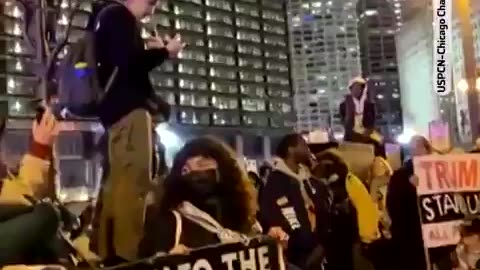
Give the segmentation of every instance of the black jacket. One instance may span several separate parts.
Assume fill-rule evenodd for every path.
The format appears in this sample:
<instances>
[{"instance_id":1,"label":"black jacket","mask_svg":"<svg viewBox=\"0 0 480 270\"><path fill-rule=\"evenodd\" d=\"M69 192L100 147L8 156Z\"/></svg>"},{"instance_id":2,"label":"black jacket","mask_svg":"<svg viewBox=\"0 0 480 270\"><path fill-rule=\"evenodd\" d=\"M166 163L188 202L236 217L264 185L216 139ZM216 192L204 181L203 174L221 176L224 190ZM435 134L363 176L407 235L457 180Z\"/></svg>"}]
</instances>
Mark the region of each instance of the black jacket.
<instances>
[{"instance_id":1,"label":"black jacket","mask_svg":"<svg viewBox=\"0 0 480 270\"><path fill-rule=\"evenodd\" d=\"M392 242L397 259L393 265L398 267L394 269L399 269L426 270L425 253L423 246L422 233L418 208L416 188L410 183L409 178L414 174L413 163L410 159L403 167L394 172L388 186L387 207L392 223L391 228L392 238Z\"/></svg>"},{"instance_id":2,"label":"black jacket","mask_svg":"<svg viewBox=\"0 0 480 270\"><path fill-rule=\"evenodd\" d=\"M325 254L321 254L322 244L326 237L328 224L328 218L320 214L321 210L326 208L322 205L321 195L326 189L321 186L319 181L309 180L310 183L309 188L313 189L316 196L311 200L315 204L317 223L317 230L312 232L310 223L298 180L294 179L290 176L278 170L274 170L269 176L260 199L260 214L264 232L267 232L272 227L280 226L290 237L288 242L287 257L289 262L303 269L312 269L308 267L320 269L317 264ZM306 266L310 260L314 265ZM312 197L312 190L306 190Z\"/></svg>"},{"instance_id":3,"label":"black jacket","mask_svg":"<svg viewBox=\"0 0 480 270\"><path fill-rule=\"evenodd\" d=\"M130 11L124 5L107 1L95 6L87 28L91 31L95 30L96 56L99 63L98 73L100 85L105 87L116 66L119 70L111 87L103 99L98 112L100 119L107 128L132 111L138 108L145 108L153 114L160 113L168 120L169 114L169 108L168 104L156 96L148 75L152 69L161 64L168 58L168 51L164 49L152 49L146 50L144 42L141 36L141 28L139 23ZM103 14L98 25L94 25L98 13L107 5L116 5Z\"/></svg>"}]
</instances>

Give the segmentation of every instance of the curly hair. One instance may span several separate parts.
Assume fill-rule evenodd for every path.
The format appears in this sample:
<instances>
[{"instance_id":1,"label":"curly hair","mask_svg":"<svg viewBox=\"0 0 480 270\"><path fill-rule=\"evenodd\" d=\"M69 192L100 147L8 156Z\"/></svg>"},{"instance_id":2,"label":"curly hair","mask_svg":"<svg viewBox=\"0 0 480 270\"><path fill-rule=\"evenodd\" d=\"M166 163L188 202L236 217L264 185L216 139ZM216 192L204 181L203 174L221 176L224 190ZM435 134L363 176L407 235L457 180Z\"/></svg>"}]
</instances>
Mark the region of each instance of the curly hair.
<instances>
[{"instance_id":1,"label":"curly hair","mask_svg":"<svg viewBox=\"0 0 480 270\"><path fill-rule=\"evenodd\" d=\"M168 211L177 207L181 202L189 199L183 191L184 188L177 179L182 175L182 169L189 158L196 156L200 156L214 159L218 164L218 169L220 177L220 218L219 222L225 227L243 233L250 233L251 229L255 222L255 216L257 208L255 194L255 190L244 169L240 166L232 149L215 137L207 136L191 140L176 154L170 174L165 181L164 190L164 194L160 206L162 210Z\"/></svg>"}]
</instances>

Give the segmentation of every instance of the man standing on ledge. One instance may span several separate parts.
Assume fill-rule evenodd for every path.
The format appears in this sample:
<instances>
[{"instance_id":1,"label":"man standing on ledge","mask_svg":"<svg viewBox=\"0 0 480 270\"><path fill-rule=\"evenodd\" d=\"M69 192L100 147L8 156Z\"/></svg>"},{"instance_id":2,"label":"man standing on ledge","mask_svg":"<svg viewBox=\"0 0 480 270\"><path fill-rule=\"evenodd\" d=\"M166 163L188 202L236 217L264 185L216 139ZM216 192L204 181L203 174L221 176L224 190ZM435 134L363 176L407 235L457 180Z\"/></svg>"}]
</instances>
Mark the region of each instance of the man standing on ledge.
<instances>
[{"instance_id":1,"label":"man standing on ledge","mask_svg":"<svg viewBox=\"0 0 480 270\"><path fill-rule=\"evenodd\" d=\"M368 100L367 95L367 84L366 80L360 77L356 77L351 82L349 86L350 94L346 96L344 100L340 105L340 112L345 131L344 141L363 143L378 143L382 140L375 131L375 120L376 116L374 103Z\"/></svg>"},{"instance_id":2,"label":"man standing on ledge","mask_svg":"<svg viewBox=\"0 0 480 270\"><path fill-rule=\"evenodd\" d=\"M102 1L98 6L94 6L89 29L95 32L95 47L98 64L98 73L100 86L110 85L99 107L98 115L108 134L108 172L99 203L98 216L98 228L94 228L92 247L103 259L109 259L114 264L122 261L135 259L137 246L142 236L146 194L152 189L152 159L153 155L152 122L151 115L161 115L166 122L169 117L169 105L156 95L149 79L149 72L167 59L176 58L185 45L179 35L169 36L164 38L152 37L143 41L141 34L141 20L146 17L152 15L157 4L157 0L125 0L123 1ZM104 9L100 18L95 17Z\"/></svg>"}]
</instances>

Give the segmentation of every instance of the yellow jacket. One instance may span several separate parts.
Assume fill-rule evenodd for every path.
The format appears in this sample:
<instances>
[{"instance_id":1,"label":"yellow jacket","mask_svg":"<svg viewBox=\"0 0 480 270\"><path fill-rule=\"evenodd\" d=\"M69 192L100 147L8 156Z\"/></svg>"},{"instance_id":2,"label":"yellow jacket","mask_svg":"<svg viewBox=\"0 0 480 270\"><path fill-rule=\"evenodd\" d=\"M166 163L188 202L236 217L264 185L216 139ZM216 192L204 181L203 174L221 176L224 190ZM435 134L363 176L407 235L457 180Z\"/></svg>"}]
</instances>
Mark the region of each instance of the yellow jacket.
<instances>
[{"instance_id":1,"label":"yellow jacket","mask_svg":"<svg viewBox=\"0 0 480 270\"><path fill-rule=\"evenodd\" d=\"M357 212L357 219L360 238L363 243L370 243L380 238L379 224L380 218L380 214L376 205L365 186L360 179L351 173L347 177L346 186L347 192L350 199Z\"/></svg>"},{"instance_id":2,"label":"yellow jacket","mask_svg":"<svg viewBox=\"0 0 480 270\"><path fill-rule=\"evenodd\" d=\"M378 208L366 187L358 177L349 171L346 182L346 188L349 198L356 210L359 235L362 242L368 244L380 238L381 236L379 229L380 215ZM318 160L322 158L322 154L331 154L337 159L336 162L341 162L349 167L347 162L343 158L341 153L335 149L330 149L321 153L317 156Z\"/></svg>"},{"instance_id":3,"label":"yellow jacket","mask_svg":"<svg viewBox=\"0 0 480 270\"><path fill-rule=\"evenodd\" d=\"M44 190L48 180L48 174L50 166L49 160L44 152L40 151L49 151L50 148L42 146L33 146L30 154L26 154L22 159L19 172L17 176L10 176L2 180L2 184L0 186L0 204L24 204L29 206L30 202L24 198L24 195L28 195L38 199L40 199L40 189Z\"/></svg>"}]
</instances>

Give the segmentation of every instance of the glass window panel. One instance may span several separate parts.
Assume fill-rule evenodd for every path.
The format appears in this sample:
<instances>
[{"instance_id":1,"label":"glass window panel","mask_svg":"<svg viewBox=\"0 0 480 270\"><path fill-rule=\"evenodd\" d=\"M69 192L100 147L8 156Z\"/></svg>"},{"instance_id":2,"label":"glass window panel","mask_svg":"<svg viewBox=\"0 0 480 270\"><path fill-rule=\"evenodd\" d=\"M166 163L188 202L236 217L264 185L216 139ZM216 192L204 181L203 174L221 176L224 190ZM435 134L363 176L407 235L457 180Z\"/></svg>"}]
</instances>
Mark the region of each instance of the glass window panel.
<instances>
[{"instance_id":1,"label":"glass window panel","mask_svg":"<svg viewBox=\"0 0 480 270\"><path fill-rule=\"evenodd\" d=\"M195 79L197 80L189 79L180 79L179 82L179 87L184 89L195 90L206 90L208 89L208 85L206 81L205 80L201 80Z\"/></svg>"},{"instance_id":2,"label":"glass window panel","mask_svg":"<svg viewBox=\"0 0 480 270\"><path fill-rule=\"evenodd\" d=\"M235 11L239 13L248 15L252 16L257 17L259 16L259 12L258 9L254 6L239 3L235 3Z\"/></svg>"},{"instance_id":3,"label":"glass window panel","mask_svg":"<svg viewBox=\"0 0 480 270\"><path fill-rule=\"evenodd\" d=\"M229 27L219 26L213 26L209 25L207 29L207 34L209 35L226 37L233 38L233 29Z\"/></svg>"},{"instance_id":4,"label":"glass window panel","mask_svg":"<svg viewBox=\"0 0 480 270\"><path fill-rule=\"evenodd\" d=\"M283 2L276 0L262 0L262 4L267 7L275 9L282 9L283 7Z\"/></svg>"},{"instance_id":5,"label":"glass window panel","mask_svg":"<svg viewBox=\"0 0 480 270\"><path fill-rule=\"evenodd\" d=\"M215 77L227 79L231 79L232 80L236 78L236 71L234 70L227 69L224 67L220 68L216 67L212 67L211 69L210 67L210 76Z\"/></svg>"},{"instance_id":6,"label":"glass window panel","mask_svg":"<svg viewBox=\"0 0 480 270\"><path fill-rule=\"evenodd\" d=\"M159 90L155 92L161 97L161 98L169 104L171 105L175 105L176 104L175 99L175 94L172 92L163 90Z\"/></svg>"},{"instance_id":7,"label":"glass window panel","mask_svg":"<svg viewBox=\"0 0 480 270\"><path fill-rule=\"evenodd\" d=\"M267 70L277 71L282 72L287 72L289 69L287 64L273 61L268 61L267 60L266 65Z\"/></svg>"},{"instance_id":8,"label":"glass window panel","mask_svg":"<svg viewBox=\"0 0 480 270\"><path fill-rule=\"evenodd\" d=\"M258 21L254 20L251 18L238 17L236 20L236 25L240 27L250 28L255 30L259 30L260 28L260 24Z\"/></svg>"},{"instance_id":9,"label":"glass window panel","mask_svg":"<svg viewBox=\"0 0 480 270\"><path fill-rule=\"evenodd\" d=\"M180 59L184 59L200 61L205 62L206 60L206 56L204 52L190 49L189 50L188 48L179 53L179 57Z\"/></svg>"},{"instance_id":10,"label":"glass window panel","mask_svg":"<svg viewBox=\"0 0 480 270\"><path fill-rule=\"evenodd\" d=\"M255 42L259 43L261 40L260 34L255 32L246 31L242 30L239 30L237 33L237 39L242 40L248 41Z\"/></svg>"},{"instance_id":11,"label":"glass window panel","mask_svg":"<svg viewBox=\"0 0 480 270\"><path fill-rule=\"evenodd\" d=\"M232 10L231 4L226 0L206 0L206 5L209 6L213 7L230 11Z\"/></svg>"},{"instance_id":12,"label":"glass window panel","mask_svg":"<svg viewBox=\"0 0 480 270\"><path fill-rule=\"evenodd\" d=\"M226 43L225 40L214 40L210 39L209 42L209 48L218 50L222 50L230 52L234 52L235 51L235 47L234 43Z\"/></svg>"},{"instance_id":13,"label":"glass window panel","mask_svg":"<svg viewBox=\"0 0 480 270\"><path fill-rule=\"evenodd\" d=\"M239 87L241 88L241 92L242 94L254 97L265 97L265 89L263 85L247 84L243 84Z\"/></svg>"},{"instance_id":14,"label":"glass window panel","mask_svg":"<svg viewBox=\"0 0 480 270\"><path fill-rule=\"evenodd\" d=\"M285 102L271 101L269 105L269 110L273 112L282 113L288 113L292 112L292 105Z\"/></svg>"},{"instance_id":15,"label":"glass window panel","mask_svg":"<svg viewBox=\"0 0 480 270\"><path fill-rule=\"evenodd\" d=\"M183 106L202 107L208 107L209 103L208 102L208 96L204 95L200 95L191 93L180 93L180 100L179 104Z\"/></svg>"},{"instance_id":16,"label":"glass window panel","mask_svg":"<svg viewBox=\"0 0 480 270\"><path fill-rule=\"evenodd\" d=\"M289 80L287 76L287 78L278 76L269 75L268 77L267 75L267 82L272 83L284 85L288 85L289 84Z\"/></svg>"},{"instance_id":17,"label":"glass window panel","mask_svg":"<svg viewBox=\"0 0 480 270\"><path fill-rule=\"evenodd\" d=\"M240 123L240 121L238 113L225 111L226 112L215 112L213 115L213 116L214 125L221 125L219 126L226 125L234 125L238 126Z\"/></svg>"},{"instance_id":18,"label":"glass window panel","mask_svg":"<svg viewBox=\"0 0 480 270\"><path fill-rule=\"evenodd\" d=\"M224 64L231 65L235 65L235 58L234 60L233 56L230 56L214 53L213 53L209 55L209 61L212 63Z\"/></svg>"},{"instance_id":19,"label":"glass window panel","mask_svg":"<svg viewBox=\"0 0 480 270\"><path fill-rule=\"evenodd\" d=\"M198 7L191 5L175 5L174 9L174 13L177 15L189 16L202 19L202 14L201 9L198 8Z\"/></svg>"},{"instance_id":20,"label":"glass window panel","mask_svg":"<svg viewBox=\"0 0 480 270\"><path fill-rule=\"evenodd\" d=\"M212 82L211 85L211 90L216 92L223 93L233 94L237 94L238 90L237 85L232 83L221 82Z\"/></svg>"},{"instance_id":21,"label":"glass window panel","mask_svg":"<svg viewBox=\"0 0 480 270\"><path fill-rule=\"evenodd\" d=\"M265 23L263 27L264 31L273 33L281 35L285 35L286 32L284 26L275 25L273 24Z\"/></svg>"},{"instance_id":22,"label":"glass window panel","mask_svg":"<svg viewBox=\"0 0 480 270\"><path fill-rule=\"evenodd\" d=\"M229 110L238 109L238 99L235 97L218 96L214 96L211 98L212 104L213 106L218 109L225 110Z\"/></svg>"},{"instance_id":23,"label":"glass window panel","mask_svg":"<svg viewBox=\"0 0 480 270\"><path fill-rule=\"evenodd\" d=\"M242 117L243 121L246 125L253 126L260 126L265 127L263 126L268 126L268 118L265 116L261 114L250 114L248 115L243 115Z\"/></svg>"},{"instance_id":24,"label":"glass window panel","mask_svg":"<svg viewBox=\"0 0 480 270\"><path fill-rule=\"evenodd\" d=\"M265 56L269 58L284 59L288 59L288 57L287 52L283 51L273 50L267 50L269 49L265 50Z\"/></svg>"},{"instance_id":25,"label":"glass window panel","mask_svg":"<svg viewBox=\"0 0 480 270\"><path fill-rule=\"evenodd\" d=\"M286 46L286 41L284 37L280 36L265 36L264 41L266 44L278 46Z\"/></svg>"},{"instance_id":26,"label":"glass window panel","mask_svg":"<svg viewBox=\"0 0 480 270\"><path fill-rule=\"evenodd\" d=\"M208 125L210 122L210 116L208 112L197 111L185 109L180 112L180 122L181 122L185 124L195 124Z\"/></svg>"},{"instance_id":27,"label":"glass window panel","mask_svg":"<svg viewBox=\"0 0 480 270\"><path fill-rule=\"evenodd\" d=\"M257 72L251 72L243 71L241 72L240 73L240 79L243 80L249 81L262 82L264 81L264 77L263 73Z\"/></svg>"},{"instance_id":28,"label":"glass window panel","mask_svg":"<svg viewBox=\"0 0 480 270\"><path fill-rule=\"evenodd\" d=\"M182 19L177 19L175 22L175 24L176 28L186 30L198 32L203 32L203 26L201 23L197 22L190 21Z\"/></svg>"},{"instance_id":29,"label":"glass window panel","mask_svg":"<svg viewBox=\"0 0 480 270\"><path fill-rule=\"evenodd\" d=\"M262 51L259 47L251 45L239 44L238 47L238 51L241 53L246 54L250 54L256 56L261 56L262 52Z\"/></svg>"},{"instance_id":30,"label":"glass window panel","mask_svg":"<svg viewBox=\"0 0 480 270\"><path fill-rule=\"evenodd\" d=\"M263 64L262 60L258 59L250 58L240 58L239 61L239 65L242 67L247 67L252 68L259 69L263 68Z\"/></svg>"},{"instance_id":31,"label":"glass window panel","mask_svg":"<svg viewBox=\"0 0 480 270\"><path fill-rule=\"evenodd\" d=\"M264 19L275 20L275 21L284 22L285 20L285 15L283 15L281 11L278 11L264 10L262 14L262 16Z\"/></svg>"},{"instance_id":32,"label":"glass window panel","mask_svg":"<svg viewBox=\"0 0 480 270\"><path fill-rule=\"evenodd\" d=\"M244 98L243 100L242 98L242 109L246 111L253 111L251 112L260 111L265 111L266 109L266 104L265 100L259 99Z\"/></svg>"},{"instance_id":33,"label":"glass window panel","mask_svg":"<svg viewBox=\"0 0 480 270\"><path fill-rule=\"evenodd\" d=\"M16 98L10 97L12 98L8 98L8 112L10 116L25 117L32 117L34 116L36 112L34 106L31 106L31 99L25 98Z\"/></svg>"},{"instance_id":34,"label":"glass window panel","mask_svg":"<svg viewBox=\"0 0 480 270\"><path fill-rule=\"evenodd\" d=\"M206 16L206 20L210 22L219 22L231 25L233 22L231 15L227 13L219 11L207 11Z\"/></svg>"},{"instance_id":35,"label":"glass window panel","mask_svg":"<svg viewBox=\"0 0 480 270\"><path fill-rule=\"evenodd\" d=\"M192 64L182 63L178 65L178 72L186 74L197 75L201 76L205 76L207 72L205 67Z\"/></svg>"},{"instance_id":36,"label":"glass window panel","mask_svg":"<svg viewBox=\"0 0 480 270\"><path fill-rule=\"evenodd\" d=\"M7 82L7 92L8 94L17 95L34 95L34 86L36 85L36 81L35 78L18 77L12 76L7 76L6 80Z\"/></svg>"}]
</instances>

